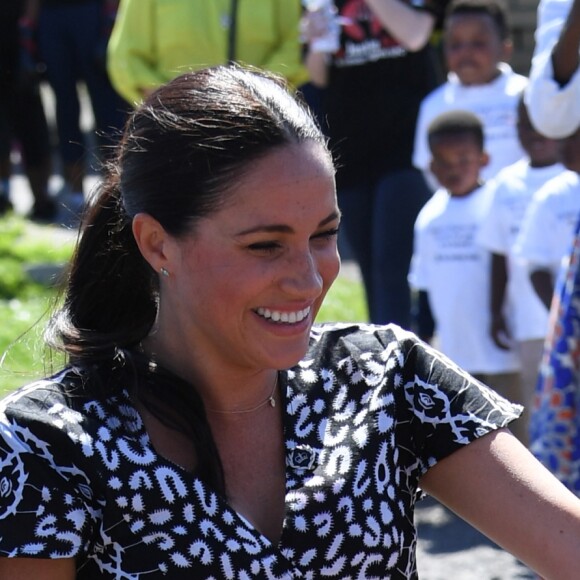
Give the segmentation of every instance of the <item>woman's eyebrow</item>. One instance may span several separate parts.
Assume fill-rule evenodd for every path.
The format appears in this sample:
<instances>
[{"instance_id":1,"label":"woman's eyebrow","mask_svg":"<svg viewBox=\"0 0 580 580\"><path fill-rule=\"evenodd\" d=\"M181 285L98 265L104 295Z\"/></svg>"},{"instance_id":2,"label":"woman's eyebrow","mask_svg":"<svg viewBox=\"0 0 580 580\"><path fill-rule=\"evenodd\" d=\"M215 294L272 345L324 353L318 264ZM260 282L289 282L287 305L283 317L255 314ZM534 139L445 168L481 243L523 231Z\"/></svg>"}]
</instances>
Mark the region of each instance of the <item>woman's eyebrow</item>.
<instances>
[{"instance_id":1,"label":"woman's eyebrow","mask_svg":"<svg viewBox=\"0 0 580 580\"><path fill-rule=\"evenodd\" d=\"M295 230L290 226L286 224L268 224L266 225L260 225L238 232L237 236L243 236L261 232L268 233L291 233ZM325 218L319 222L318 227L321 227L341 217L339 211L334 211Z\"/></svg>"}]
</instances>

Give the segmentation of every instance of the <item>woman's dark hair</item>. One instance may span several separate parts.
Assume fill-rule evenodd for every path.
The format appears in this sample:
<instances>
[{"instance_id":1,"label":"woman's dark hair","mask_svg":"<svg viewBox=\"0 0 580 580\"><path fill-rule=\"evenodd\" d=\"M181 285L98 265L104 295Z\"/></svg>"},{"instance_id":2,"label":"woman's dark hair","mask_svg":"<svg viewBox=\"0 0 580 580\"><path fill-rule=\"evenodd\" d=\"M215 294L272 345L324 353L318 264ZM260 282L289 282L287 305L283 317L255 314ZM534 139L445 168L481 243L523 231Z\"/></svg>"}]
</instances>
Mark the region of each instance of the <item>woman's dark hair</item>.
<instances>
[{"instance_id":1,"label":"woman's dark hair","mask_svg":"<svg viewBox=\"0 0 580 580\"><path fill-rule=\"evenodd\" d=\"M81 234L71 264L62 308L53 319L48 334L51 346L64 350L75 361L95 361L102 357L110 357L115 348L131 347L145 337L154 322L157 310L158 275L142 257L133 238L131 224L133 216L141 212L152 215L170 235L178 237L192 231L198 219L211 213L226 201L228 192L254 161L280 146L312 140L325 144L325 139L307 108L290 93L282 80L265 73L234 66L205 69L180 76L154 92L129 118L115 156L83 222Z\"/></svg>"},{"instance_id":2,"label":"woman's dark hair","mask_svg":"<svg viewBox=\"0 0 580 580\"><path fill-rule=\"evenodd\" d=\"M155 91L129 118L115 155L84 217L79 238L67 277L62 305L52 318L47 334L48 345L65 353L84 378L84 391L102 394L133 385L137 398L163 423L186 434L196 445L199 475L225 491L221 465L200 398L191 386L143 359L136 348L153 326L157 313L159 287L157 275L141 255L132 233L132 218L139 213L147 213L156 219L171 236L180 237L193 231L198 220L214 212L227 202L235 185L256 161L279 147L310 141L326 146L326 140L308 109L297 96L291 93L283 80L266 73L235 66L220 66L182 75Z\"/></svg>"}]
</instances>

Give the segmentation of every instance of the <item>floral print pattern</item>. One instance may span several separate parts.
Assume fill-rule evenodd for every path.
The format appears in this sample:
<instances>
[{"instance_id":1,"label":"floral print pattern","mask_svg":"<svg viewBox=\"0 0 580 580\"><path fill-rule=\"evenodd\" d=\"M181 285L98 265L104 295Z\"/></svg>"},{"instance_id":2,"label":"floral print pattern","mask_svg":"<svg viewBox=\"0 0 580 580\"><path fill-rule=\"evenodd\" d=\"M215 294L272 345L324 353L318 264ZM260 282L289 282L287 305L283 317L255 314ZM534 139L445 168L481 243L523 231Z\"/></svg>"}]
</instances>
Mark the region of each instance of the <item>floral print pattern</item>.
<instances>
[{"instance_id":1,"label":"floral print pattern","mask_svg":"<svg viewBox=\"0 0 580 580\"><path fill-rule=\"evenodd\" d=\"M580 292L580 223L579 221L569 262L560 279L555 294L556 298L552 305L550 315L550 331L545 344L536 393L530 421L530 447L535 456L571 490L580 497Z\"/></svg>"},{"instance_id":2,"label":"floral print pattern","mask_svg":"<svg viewBox=\"0 0 580 580\"><path fill-rule=\"evenodd\" d=\"M4 399L0 408L0 548L2 555L46 558L76 557L79 578L107 577L129 579L149 578L267 579L316 578L416 578L414 504L420 496L419 478L430 466L470 441L515 419L522 409L505 401L409 333L394 326L334 325L313 328L310 349L301 363L281 375L286 456L286 514L281 539L275 546L202 481L156 454L123 384L115 394L99 400L85 395L70 396L63 386L79 383L72 368L55 377L26 387Z\"/></svg>"}]
</instances>

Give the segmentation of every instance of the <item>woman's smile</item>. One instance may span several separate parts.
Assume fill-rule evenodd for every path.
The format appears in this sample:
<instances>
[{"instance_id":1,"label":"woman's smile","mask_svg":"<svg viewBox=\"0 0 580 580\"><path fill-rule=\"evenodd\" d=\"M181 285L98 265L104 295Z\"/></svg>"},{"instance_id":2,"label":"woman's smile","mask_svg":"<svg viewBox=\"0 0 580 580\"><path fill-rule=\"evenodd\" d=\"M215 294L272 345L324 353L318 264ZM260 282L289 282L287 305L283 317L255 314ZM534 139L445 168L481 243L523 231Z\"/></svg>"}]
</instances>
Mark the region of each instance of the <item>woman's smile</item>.
<instances>
[{"instance_id":1,"label":"woman's smile","mask_svg":"<svg viewBox=\"0 0 580 580\"><path fill-rule=\"evenodd\" d=\"M294 324L303 320L308 316L311 310L311 306L304 309L295 311L283 311L259 307L256 312L261 316L266 319L279 323Z\"/></svg>"}]
</instances>

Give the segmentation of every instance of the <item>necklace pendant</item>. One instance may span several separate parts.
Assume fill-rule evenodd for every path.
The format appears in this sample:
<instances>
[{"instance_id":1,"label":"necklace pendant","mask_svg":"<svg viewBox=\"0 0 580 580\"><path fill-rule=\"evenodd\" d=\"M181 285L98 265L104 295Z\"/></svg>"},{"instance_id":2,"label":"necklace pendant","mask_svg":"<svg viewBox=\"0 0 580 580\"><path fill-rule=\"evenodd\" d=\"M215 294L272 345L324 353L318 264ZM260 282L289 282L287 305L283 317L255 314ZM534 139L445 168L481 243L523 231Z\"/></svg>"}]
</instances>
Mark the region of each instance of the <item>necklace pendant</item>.
<instances>
[{"instance_id":1,"label":"necklace pendant","mask_svg":"<svg viewBox=\"0 0 580 580\"><path fill-rule=\"evenodd\" d=\"M270 406L273 408L276 406L276 402L273 396L269 399Z\"/></svg>"}]
</instances>

